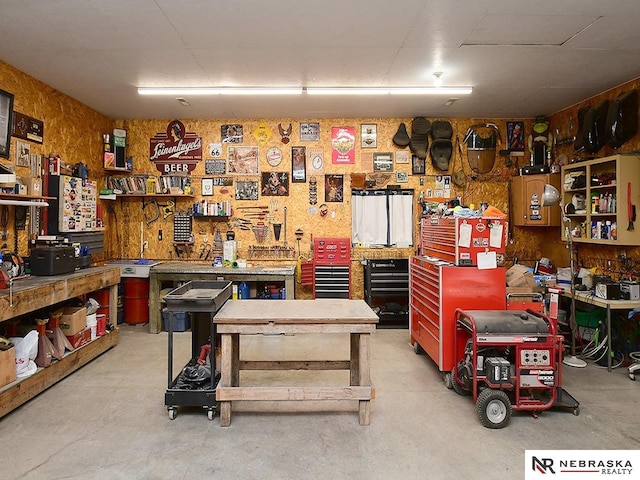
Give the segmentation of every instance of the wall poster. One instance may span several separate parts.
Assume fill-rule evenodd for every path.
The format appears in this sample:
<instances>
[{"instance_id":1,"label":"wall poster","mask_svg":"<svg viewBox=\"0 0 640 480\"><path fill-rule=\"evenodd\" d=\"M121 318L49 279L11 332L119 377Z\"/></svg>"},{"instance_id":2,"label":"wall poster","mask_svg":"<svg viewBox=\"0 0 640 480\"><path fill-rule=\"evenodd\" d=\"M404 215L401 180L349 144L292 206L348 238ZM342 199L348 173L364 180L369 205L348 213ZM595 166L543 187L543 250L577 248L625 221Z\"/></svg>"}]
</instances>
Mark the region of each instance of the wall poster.
<instances>
[{"instance_id":1,"label":"wall poster","mask_svg":"<svg viewBox=\"0 0 640 480\"><path fill-rule=\"evenodd\" d=\"M355 160L355 127L332 127L332 164L354 164Z\"/></svg>"}]
</instances>

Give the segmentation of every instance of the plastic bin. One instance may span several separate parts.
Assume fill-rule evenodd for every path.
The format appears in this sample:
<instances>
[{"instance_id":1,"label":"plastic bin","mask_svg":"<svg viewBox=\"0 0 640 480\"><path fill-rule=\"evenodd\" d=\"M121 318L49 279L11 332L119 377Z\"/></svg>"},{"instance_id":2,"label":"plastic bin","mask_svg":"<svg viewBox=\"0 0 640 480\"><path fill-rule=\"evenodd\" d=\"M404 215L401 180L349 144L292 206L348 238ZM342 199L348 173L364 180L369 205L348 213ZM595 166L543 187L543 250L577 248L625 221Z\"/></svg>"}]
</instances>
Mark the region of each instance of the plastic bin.
<instances>
[{"instance_id":1,"label":"plastic bin","mask_svg":"<svg viewBox=\"0 0 640 480\"><path fill-rule=\"evenodd\" d=\"M174 332L182 332L186 331L190 329L190 317L188 312L173 312L173 328ZM169 322L169 312L165 310L162 312L163 322L163 328L165 332L169 330L168 320Z\"/></svg>"},{"instance_id":2,"label":"plastic bin","mask_svg":"<svg viewBox=\"0 0 640 480\"><path fill-rule=\"evenodd\" d=\"M576 322L579 326L591 328L597 328L600 323L606 323L606 310L603 308L596 308L590 311L584 311L576 309Z\"/></svg>"}]
</instances>

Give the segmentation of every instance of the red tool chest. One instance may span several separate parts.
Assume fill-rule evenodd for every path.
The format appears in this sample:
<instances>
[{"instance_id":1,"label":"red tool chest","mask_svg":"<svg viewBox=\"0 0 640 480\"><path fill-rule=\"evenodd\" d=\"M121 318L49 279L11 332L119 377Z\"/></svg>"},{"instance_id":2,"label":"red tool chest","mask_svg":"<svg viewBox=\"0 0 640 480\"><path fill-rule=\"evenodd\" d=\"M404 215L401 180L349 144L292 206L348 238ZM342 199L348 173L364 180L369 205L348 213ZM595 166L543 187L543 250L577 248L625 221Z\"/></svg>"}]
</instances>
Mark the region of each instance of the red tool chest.
<instances>
[{"instance_id":1,"label":"red tool chest","mask_svg":"<svg viewBox=\"0 0 640 480\"><path fill-rule=\"evenodd\" d=\"M411 342L418 353L421 347L436 363L442 372L450 372L456 360L454 356L455 352L454 338L455 334L455 312L456 308L480 310L506 310L506 277L505 268L481 269L472 266L462 267L440 259L414 256L410 260L409 272L410 276L409 317Z\"/></svg>"},{"instance_id":2,"label":"red tool chest","mask_svg":"<svg viewBox=\"0 0 640 480\"><path fill-rule=\"evenodd\" d=\"M351 242L350 238L314 238L314 270L313 274L314 294L314 298L351 298L350 282L351 266L351 257L350 252L351 246Z\"/></svg>"},{"instance_id":3,"label":"red tool chest","mask_svg":"<svg viewBox=\"0 0 640 480\"><path fill-rule=\"evenodd\" d=\"M498 265L503 265L508 232L507 223L503 218L497 217L464 218L452 217L428 216L421 219L419 245L419 255L439 258L453 263L457 265L477 265L477 253L496 252Z\"/></svg>"}]
</instances>

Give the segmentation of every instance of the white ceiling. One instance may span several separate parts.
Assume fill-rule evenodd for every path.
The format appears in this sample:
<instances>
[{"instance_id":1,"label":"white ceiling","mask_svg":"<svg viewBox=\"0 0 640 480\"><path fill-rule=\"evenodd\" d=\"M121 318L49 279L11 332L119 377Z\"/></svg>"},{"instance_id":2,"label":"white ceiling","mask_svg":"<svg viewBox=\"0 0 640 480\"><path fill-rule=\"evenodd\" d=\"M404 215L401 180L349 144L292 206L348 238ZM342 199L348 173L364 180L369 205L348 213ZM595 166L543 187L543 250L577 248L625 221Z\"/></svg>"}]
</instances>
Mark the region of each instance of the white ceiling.
<instances>
[{"instance_id":1,"label":"white ceiling","mask_svg":"<svg viewBox=\"0 0 640 480\"><path fill-rule=\"evenodd\" d=\"M0 0L0 59L110 117L118 119L225 118L288 118L335 117L526 118L552 113L640 76L640 0L561 0L243 0L226 2L205 0ZM138 96L136 87L217 86L433 86L435 71L443 71L443 85L473 86L473 95L461 97L449 107L442 106L448 97L309 97L186 97L191 106L182 106L175 98Z\"/></svg>"}]
</instances>

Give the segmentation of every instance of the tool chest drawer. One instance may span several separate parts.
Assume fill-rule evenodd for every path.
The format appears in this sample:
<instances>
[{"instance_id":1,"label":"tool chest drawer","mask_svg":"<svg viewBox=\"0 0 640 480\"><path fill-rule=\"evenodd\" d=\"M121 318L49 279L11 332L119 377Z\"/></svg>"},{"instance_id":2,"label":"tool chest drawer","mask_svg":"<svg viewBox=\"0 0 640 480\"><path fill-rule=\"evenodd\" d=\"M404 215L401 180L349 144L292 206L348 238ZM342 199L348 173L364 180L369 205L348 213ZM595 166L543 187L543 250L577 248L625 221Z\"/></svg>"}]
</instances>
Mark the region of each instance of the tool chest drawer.
<instances>
[{"instance_id":1,"label":"tool chest drawer","mask_svg":"<svg viewBox=\"0 0 640 480\"><path fill-rule=\"evenodd\" d=\"M350 266L344 266L316 265L314 271L314 298L350 298Z\"/></svg>"}]
</instances>

